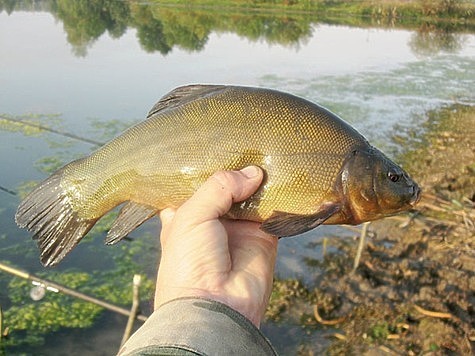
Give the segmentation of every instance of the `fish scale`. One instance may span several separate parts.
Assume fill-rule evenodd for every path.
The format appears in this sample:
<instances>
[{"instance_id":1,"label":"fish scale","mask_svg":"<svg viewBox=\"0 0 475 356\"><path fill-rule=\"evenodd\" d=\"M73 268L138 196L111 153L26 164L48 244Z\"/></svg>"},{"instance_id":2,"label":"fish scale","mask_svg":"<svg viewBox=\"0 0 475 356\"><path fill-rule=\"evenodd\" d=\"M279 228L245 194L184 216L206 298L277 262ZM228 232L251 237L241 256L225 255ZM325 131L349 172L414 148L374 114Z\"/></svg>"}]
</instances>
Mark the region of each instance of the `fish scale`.
<instances>
[{"instance_id":1,"label":"fish scale","mask_svg":"<svg viewBox=\"0 0 475 356\"><path fill-rule=\"evenodd\" d=\"M419 188L402 169L369 144L366 139L347 123L326 109L299 97L269 89L214 85L193 85L178 88L163 97L151 110L146 120L132 127L87 157L70 163L56 172L42 183L20 204L16 216L17 224L33 232L41 251L41 262L46 265L55 265L78 243L99 218L118 205L124 204L106 239L106 243L111 244L119 241L136 227L166 207L178 207L196 191L208 177L218 170L237 170L249 165L258 165L265 171L265 178L259 190L243 203L235 203L226 217L262 222L261 229L276 236L292 236L309 230L321 224L354 224L378 218L411 208L419 196ZM396 183L387 178L392 175L399 177Z\"/></svg>"}]
</instances>

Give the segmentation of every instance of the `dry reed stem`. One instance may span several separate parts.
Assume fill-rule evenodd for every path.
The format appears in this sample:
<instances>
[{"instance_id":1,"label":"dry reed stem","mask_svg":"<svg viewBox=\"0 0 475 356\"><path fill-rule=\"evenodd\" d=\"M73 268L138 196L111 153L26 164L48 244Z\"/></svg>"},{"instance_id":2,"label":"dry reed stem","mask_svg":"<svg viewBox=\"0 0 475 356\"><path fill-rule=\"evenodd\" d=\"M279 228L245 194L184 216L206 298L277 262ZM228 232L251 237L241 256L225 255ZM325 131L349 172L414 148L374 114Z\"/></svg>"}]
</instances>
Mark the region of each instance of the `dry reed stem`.
<instances>
[{"instance_id":1,"label":"dry reed stem","mask_svg":"<svg viewBox=\"0 0 475 356\"><path fill-rule=\"evenodd\" d=\"M317 321L318 322L323 325L336 325L341 323L346 320L346 316L335 319L330 320L326 320L320 317L318 310L318 305L314 305L313 308L315 318Z\"/></svg>"},{"instance_id":2,"label":"dry reed stem","mask_svg":"<svg viewBox=\"0 0 475 356\"><path fill-rule=\"evenodd\" d=\"M426 316L437 318L448 319L454 317L449 313L439 312L435 311L431 311L423 308L415 304L414 303L414 308L420 313Z\"/></svg>"}]
</instances>

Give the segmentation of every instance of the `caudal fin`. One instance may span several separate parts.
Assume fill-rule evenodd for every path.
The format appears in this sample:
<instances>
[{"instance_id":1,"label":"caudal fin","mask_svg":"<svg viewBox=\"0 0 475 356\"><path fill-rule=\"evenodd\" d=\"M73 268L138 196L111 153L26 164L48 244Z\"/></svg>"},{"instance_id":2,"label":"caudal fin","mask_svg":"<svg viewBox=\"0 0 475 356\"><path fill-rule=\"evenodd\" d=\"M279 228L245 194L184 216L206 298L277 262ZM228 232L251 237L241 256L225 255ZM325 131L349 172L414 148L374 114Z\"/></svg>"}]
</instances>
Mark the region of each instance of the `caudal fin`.
<instances>
[{"instance_id":1,"label":"caudal fin","mask_svg":"<svg viewBox=\"0 0 475 356\"><path fill-rule=\"evenodd\" d=\"M53 266L60 262L79 242L95 223L98 219L85 219L78 216L77 212L73 211L71 204L71 197L61 186L61 178L63 171L59 170L43 182L24 199L19 206L15 216L16 223L21 227L26 229L34 233L33 239L37 240L38 246L40 250L40 257L41 263L45 266Z\"/></svg>"}]
</instances>

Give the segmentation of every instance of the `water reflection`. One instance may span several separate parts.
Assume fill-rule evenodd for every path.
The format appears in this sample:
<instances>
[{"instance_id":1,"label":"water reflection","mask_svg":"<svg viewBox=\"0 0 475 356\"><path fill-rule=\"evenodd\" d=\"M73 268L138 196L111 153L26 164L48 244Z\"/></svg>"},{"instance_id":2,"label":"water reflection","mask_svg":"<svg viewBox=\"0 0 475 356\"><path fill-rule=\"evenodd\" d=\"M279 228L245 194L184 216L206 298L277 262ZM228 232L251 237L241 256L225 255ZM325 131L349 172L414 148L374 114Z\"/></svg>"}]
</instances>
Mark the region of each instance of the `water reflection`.
<instances>
[{"instance_id":1,"label":"water reflection","mask_svg":"<svg viewBox=\"0 0 475 356\"><path fill-rule=\"evenodd\" d=\"M432 25L422 24L414 33L409 44L410 47L415 54L419 56L428 56L435 55L441 52L450 53L456 53L462 49L467 40L466 36L454 33L453 28L447 25L436 27Z\"/></svg>"},{"instance_id":2,"label":"water reflection","mask_svg":"<svg viewBox=\"0 0 475 356\"><path fill-rule=\"evenodd\" d=\"M1 0L0 9L9 12L25 10L46 11L51 13L62 22L69 42L73 47L74 53L79 56L86 56L88 48L102 35L107 32L112 38L119 38L126 32L127 28L134 28L137 32L137 37L143 49L149 52L159 52L166 55L175 47L191 51L198 51L204 48L211 32L233 32L254 41L263 40L269 43L277 43L283 45L297 45L311 34L311 22L308 16L291 16L279 14L251 13L238 12L232 13L189 8L138 4L134 2L126 2L110 0L94 1L88 0L66 1L51 0L15 2L17 1Z\"/></svg>"},{"instance_id":3,"label":"water reflection","mask_svg":"<svg viewBox=\"0 0 475 356\"><path fill-rule=\"evenodd\" d=\"M190 51L201 51L207 43L211 33L226 33L231 32L253 41L264 41L269 44L298 47L310 38L313 26L318 23L328 23L368 25L383 27L393 27L398 25L393 16L391 22L383 24L374 22L372 17L340 17L336 20L323 14L309 13L297 13L233 10L217 7L206 8L183 6L156 5L124 1L106 0L95 1L89 0L63 1L58 0L26 1L0 0L0 9L10 14L15 11L43 11L51 13L54 17L62 22L68 40L77 56L86 56L89 47L106 32L113 38L120 38L129 29L135 29L138 40L145 51L167 54L175 47ZM430 24L422 23L411 41L411 47L415 53L424 54L442 51L454 52L461 49L463 41L456 32L464 29L464 25Z\"/></svg>"}]
</instances>

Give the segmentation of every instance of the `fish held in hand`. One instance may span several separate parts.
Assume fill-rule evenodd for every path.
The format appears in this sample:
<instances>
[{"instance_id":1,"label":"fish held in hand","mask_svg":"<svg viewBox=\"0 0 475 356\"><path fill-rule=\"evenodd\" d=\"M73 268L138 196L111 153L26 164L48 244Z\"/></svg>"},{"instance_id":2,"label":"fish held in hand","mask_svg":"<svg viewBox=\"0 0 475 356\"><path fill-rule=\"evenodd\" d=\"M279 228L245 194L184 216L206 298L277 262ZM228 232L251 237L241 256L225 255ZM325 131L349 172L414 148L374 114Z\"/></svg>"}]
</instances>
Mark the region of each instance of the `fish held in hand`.
<instances>
[{"instance_id":1,"label":"fish held in hand","mask_svg":"<svg viewBox=\"0 0 475 356\"><path fill-rule=\"evenodd\" d=\"M227 217L262 222L261 229L279 237L301 234L322 224L357 224L397 213L412 208L419 201L420 189L404 170L390 160L347 123L326 109L299 97L269 89L213 85L191 85L177 88L165 96L152 108L146 120L132 127L87 157L71 162L46 179L21 202L16 215L17 224L33 232L41 253L40 260L46 266L58 264L103 215L120 204L124 204L106 239L107 244L116 243L138 226L166 207L176 208L189 198L208 177L218 170L237 170L249 165L257 165L265 171L265 178L259 190L244 202L234 204Z\"/></svg>"}]
</instances>

